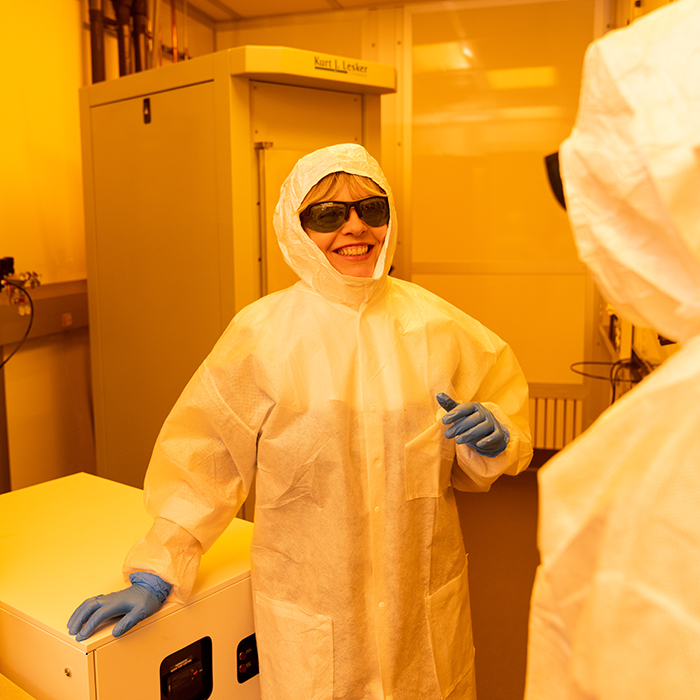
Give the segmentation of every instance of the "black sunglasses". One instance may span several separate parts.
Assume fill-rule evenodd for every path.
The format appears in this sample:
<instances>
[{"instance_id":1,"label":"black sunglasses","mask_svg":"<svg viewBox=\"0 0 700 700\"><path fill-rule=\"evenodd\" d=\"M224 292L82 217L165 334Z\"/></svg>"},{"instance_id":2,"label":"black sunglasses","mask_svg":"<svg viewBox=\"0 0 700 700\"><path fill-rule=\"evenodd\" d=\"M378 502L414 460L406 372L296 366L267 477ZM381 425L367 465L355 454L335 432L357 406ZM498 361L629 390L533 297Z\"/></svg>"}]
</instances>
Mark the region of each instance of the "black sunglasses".
<instances>
[{"instance_id":1,"label":"black sunglasses","mask_svg":"<svg viewBox=\"0 0 700 700\"><path fill-rule=\"evenodd\" d=\"M352 202L338 201L332 201L313 204L306 208L299 216L303 227L318 232L326 233L338 230L349 218L350 210L354 208L359 218L371 227L378 227L387 224L389 220L389 209L388 198L383 196L373 196Z\"/></svg>"}]
</instances>

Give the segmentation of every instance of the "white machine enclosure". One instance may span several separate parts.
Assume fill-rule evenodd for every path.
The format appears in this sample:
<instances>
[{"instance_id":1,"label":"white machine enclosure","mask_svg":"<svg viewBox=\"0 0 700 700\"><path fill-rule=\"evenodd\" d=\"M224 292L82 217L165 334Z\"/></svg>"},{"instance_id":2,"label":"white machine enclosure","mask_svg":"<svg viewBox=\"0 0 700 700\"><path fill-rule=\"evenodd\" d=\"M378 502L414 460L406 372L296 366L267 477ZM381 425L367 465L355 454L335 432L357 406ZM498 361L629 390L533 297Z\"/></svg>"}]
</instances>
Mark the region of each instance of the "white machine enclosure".
<instances>
[{"instance_id":1,"label":"white machine enclosure","mask_svg":"<svg viewBox=\"0 0 700 700\"><path fill-rule=\"evenodd\" d=\"M162 609L118 639L111 636L112 622L81 643L68 634L66 624L73 610L87 597L127 587L121 573L121 563L130 545L151 526L139 489L81 473L0 495L1 574L0 579L0 673L37 700L151 700L197 697L162 691L161 675L184 665L184 661L162 671L162 661L201 639L211 639L212 693L198 696L230 700L259 700L260 692L259 676L252 673L239 677L239 643L254 635L249 556L253 525L236 518L215 545L204 555L193 594L187 605L167 602Z\"/></svg>"},{"instance_id":2,"label":"white machine enclosure","mask_svg":"<svg viewBox=\"0 0 700 700\"><path fill-rule=\"evenodd\" d=\"M335 143L360 143L380 159L380 96L396 91L396 70L393 66L283 47L242 46L82 88L80 96L86 224L86 242L91 355L98 475L140 487L157 433L177 397L237 311L263 295L291 285L297 280L282 258L271 223L281 184L301 155Z\"/></svg>"}]
</instances>

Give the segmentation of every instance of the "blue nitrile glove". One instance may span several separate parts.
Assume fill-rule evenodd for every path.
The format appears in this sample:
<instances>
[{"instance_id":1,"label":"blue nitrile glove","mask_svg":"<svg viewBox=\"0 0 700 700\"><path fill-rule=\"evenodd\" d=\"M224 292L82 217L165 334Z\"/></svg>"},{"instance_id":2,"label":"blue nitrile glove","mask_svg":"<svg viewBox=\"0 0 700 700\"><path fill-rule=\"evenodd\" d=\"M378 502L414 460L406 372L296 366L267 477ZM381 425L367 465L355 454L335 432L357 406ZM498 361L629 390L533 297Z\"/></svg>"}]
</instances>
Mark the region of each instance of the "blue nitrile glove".
<instances>
[{"instance_id":1,"label":"blue nitrile glove","mask_svg":"<svg viewBox=\"0 0 700 700\"><path fill-rule=\"evenodd\" d=\"M73 613L68 623L69 634L76 635L76 641L82 641L87 638L105 621L118 616L123 616L114 628L112 633L114 637L118 637L133 627L139 622L159 610L169 594L172 586L156 575L146 572L136 572L129 575L132 587L105 595L100 595L85 600Z\"/></svg>"},{"instance_id":2,"label":"blue nitrile glove","mask_svg":"<svg viewBox=\"0 0 700 700\"><path fill-rule=\"evenodd\" d=\"M443 392L436 396L438 402L448 413L442 418L443 424L453 424L445 432L445 438L455 438L456 443L469 445L478 453L483 456L492 457L496 456L505 450L509 441L509 432L495 417L488 409L478 402L471 402L459 404Z\"/></svg>"}]
</instances>

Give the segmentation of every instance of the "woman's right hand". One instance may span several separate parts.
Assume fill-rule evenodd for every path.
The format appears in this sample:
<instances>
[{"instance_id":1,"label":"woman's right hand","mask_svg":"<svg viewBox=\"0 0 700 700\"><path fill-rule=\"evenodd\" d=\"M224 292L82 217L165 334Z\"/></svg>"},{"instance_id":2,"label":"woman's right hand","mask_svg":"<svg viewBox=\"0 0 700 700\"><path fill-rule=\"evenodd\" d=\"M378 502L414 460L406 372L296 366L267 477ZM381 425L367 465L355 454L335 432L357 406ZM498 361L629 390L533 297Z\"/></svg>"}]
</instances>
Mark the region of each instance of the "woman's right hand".
<instances>
[{"instance_id":1,"label":"woman's right hand","mask_svg":"<svg viewBox=\"0 0 700 700\"><path fill-rule=\"evenodd\" d=\"M76 641L82 641L89 637L104 622L116 617L123 616L113 629L112 636L119 637L147 617L159 610L171 590L171 585L153 574L145 572L137 572L130 575L131 587L105 595L101 595L87 599L75 610L68 622L69 633L76 636Z\"/></svg>"},{"instance_id":2,"label":"woman's right hand","mask_svg":"<svg viewBox=\"0 0 700 700\"><path fill-rule=\"evenodd\" d=\"M455 442L459 444L467 444L482 456L495 457L506 449L510 436L508 431L496 418L490 410L478 402L470 402L459 404L445 393L440 393L436 398L441 407L448 412L442 419L443 424L452 424L445 432L446 439L455 438Z\"/></svg>"}]
</instances>

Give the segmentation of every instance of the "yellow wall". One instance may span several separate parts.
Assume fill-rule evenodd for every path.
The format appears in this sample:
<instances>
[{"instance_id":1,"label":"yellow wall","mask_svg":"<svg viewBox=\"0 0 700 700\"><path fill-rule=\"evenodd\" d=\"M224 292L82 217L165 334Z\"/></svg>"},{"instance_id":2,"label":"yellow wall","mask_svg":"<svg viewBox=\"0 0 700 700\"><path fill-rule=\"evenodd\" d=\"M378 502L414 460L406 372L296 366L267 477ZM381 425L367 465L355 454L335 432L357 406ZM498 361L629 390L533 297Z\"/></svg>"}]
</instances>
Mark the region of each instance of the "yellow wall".
<instances>
[{"instance_id":1,"label":"yellow wall","mask_svg":"<svg viewBox=\"0 0 700 700\"><path fill-rule=\"evenodd\" d=\"M0 82L3 92L3 108L0 112L0 132L3 136L2 183L0 190L0 255L14 257L17 271L33 270L39 273L45 283L85 278L85 256L83 238L82 190L77 89L86 78L82 50L81 3L76 0L45 0L29 3L0 0L0 14L4 28L0 49Z\"/></svg>"},{"instance_id":2,"label":"yellow wall","mask_svg":"<svg viewBox=\"0 0 700 700\"><path fill-rule=\"evenodd\" d=\"M21 488L79 471L95 473L94 442L92 426L92 406L89 380L90 360L87 328L82 329L30 341L7 365L6 398L8 409L8 430L12 489Z\"/></svg>"},{"instance_id":3,"label":"yellow wall","mask_svg":"<svg viewBox=\"0 0 700 700\"><path fill-rule=\"evenodd\" d=\"M530 383L579 383L580 379L568 369L571 363L584 359L585 269L578 261L566 214L553 197L546 176L543 157L555 151L570 132L576 113L583 53L594 35L594 7L590 0L563 0L556 2L454 4L449 11L438 5L407 8L411 41L412 108L412 174L410 219L413 280L436 292L486 324L512 345Z\"/></svg>"}]
</instances>

